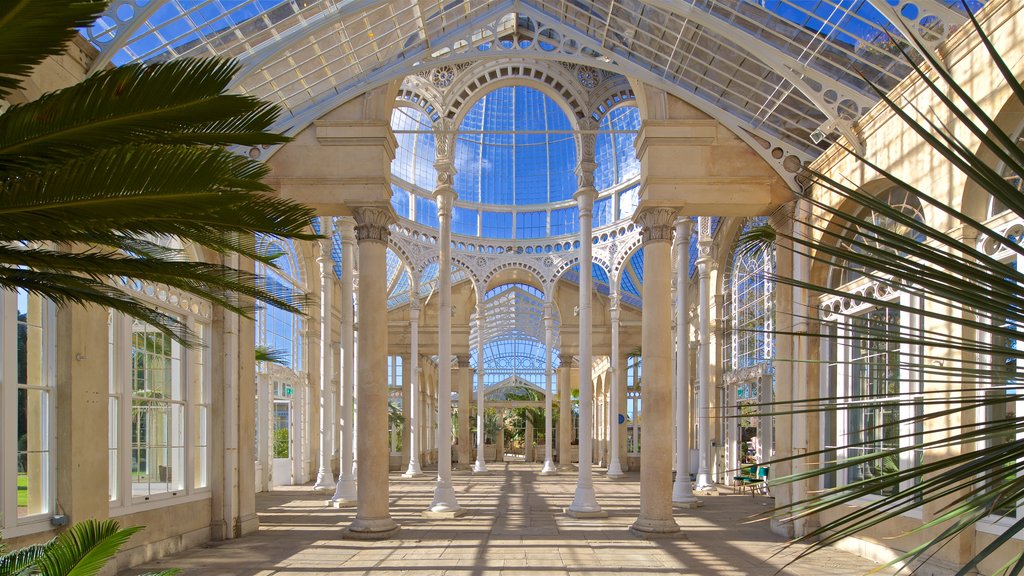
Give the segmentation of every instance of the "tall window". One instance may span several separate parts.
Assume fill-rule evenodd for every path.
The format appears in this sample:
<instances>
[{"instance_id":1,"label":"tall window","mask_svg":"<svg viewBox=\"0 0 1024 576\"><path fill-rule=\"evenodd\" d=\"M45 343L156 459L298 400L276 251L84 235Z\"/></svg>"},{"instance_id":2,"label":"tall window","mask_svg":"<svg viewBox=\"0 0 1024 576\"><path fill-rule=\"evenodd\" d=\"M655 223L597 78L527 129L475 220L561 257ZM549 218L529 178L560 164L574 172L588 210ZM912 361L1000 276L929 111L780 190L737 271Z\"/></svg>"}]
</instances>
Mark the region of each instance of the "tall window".
<instances>
[{"instance_id":1,"label":"tall window","mask_svg":"<svg viewBox=\"0 0 1024 576\"><path fill-rule=\"evenodd\" d=\"M50 527L48 520L54 509L54 402L55 398L53 361L54 309L48 301L21 290L0 293L0 319L3 333L0 337L0 377L2 397L2 419L5 431L0 483L3 492L0 507L0 525L7 536Z\"/></svg>"},{"instance_id":2,"label":"tall window","mask_svg":"<svg viewBox=\"0 0 1024 576\"><path fill-rule=\"evenodd\" d=\"M726 310L725 366L726 371L748 368L770 361L774 354L774 339L771 333L774 323L774 283L771 278L774 271L775 259L774 248L759 254L738 251L734 249L728 275L725 280L726 284L725 304ZM744 232L755 226L763 225L767 219L763 217L749 219L743 228Z\"/></svg>"},{"instance_id":3,"label":"tall window","mask_svg":"<svg viewBox=\"0 0 1024 576\"><path fill-rule=\"evenodd\" d=\"M388 356L387 362L388 372L387 378L388 388L388 434L390 451L391 455L400 455L402 450L402 442L404 423L402 416L403 365L403 359L400 355Z\"/></svg>"},{"instance_id":4,"label":"tall window","mask_svg":"<svg viewBox=\"0 0 1024 576\"><path fill-rule=\"evenodd\" d=\"M634 356L627 359L626 368L626 450L629 455L638 456L641 448L641 386L642 366L641 357Z\"/></svg>"},{"instance_id":5,"label":"tall window","mask_svg":"<svg viewBox=\"0 0 1024 576\"><path fill-rule=\"evenodd\" d=\"M134 505L201 492L209 486L209 366L205 318L191 314L180 316L196 334L197 344L189 350L147 323L111 312L109 329L110 373L109 497L114 507L128 512Z\"/></svg>"}]
</instances>

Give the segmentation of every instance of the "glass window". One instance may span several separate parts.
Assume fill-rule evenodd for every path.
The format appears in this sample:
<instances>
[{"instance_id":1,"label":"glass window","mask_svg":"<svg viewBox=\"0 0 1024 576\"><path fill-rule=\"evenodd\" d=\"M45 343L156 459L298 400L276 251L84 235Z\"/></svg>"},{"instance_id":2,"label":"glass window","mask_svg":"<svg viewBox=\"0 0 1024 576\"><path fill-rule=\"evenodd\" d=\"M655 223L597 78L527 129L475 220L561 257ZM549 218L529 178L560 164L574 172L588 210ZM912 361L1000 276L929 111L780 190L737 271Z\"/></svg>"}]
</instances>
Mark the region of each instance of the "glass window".
<instances>
[{"instance_id":1,"label":"glass window","mask_svg":"<svg viewBox=\"0 0 1024 576\"><path fill-rule=\"evenodd\" d=\"M1 293L3 330L13 337L3 351L0 364L11 368L5 369L4 380L13 384L3 388L3 419L15 422L16 434L4 441L12 443L3 452L14 456L3 463L4 477L0 485L4 486L3 513L3 527L9 528L47 516L52 512L54 495L52 490L54 465L53 440L54 430L53 426L55 394L52 369L53 307L47 300L22 290Z\"/></svg>"},{"instance_id":2,"label":"glass window","mask_svg":"<svg viewBox=\"0 0 1024 576\"><path fill-rule=\"evenodd\" d=\"M513 231L513 214L510 212L490 212L484 211L482 214L482 235L485 237L501 239L511 239Z\"/></svg>"},{"instance_id":3,"label":"glass window","mask_svg":"<svg viewBox=\"0 0 1024 576\"><path fill-rule=\"evenodd\" d=\"M454 206L452 214L452 232L456 234L478 236L478 211L457 206Z\"/></svg>"},{"instance_id":4,"label":"glass window","mask_svg":"<svg viewBox=\"0 0 1024 576\"><path fill-rule=\"evenodd\" d=\"M525 239L541 238L547 236L547 212L520 212L516 214L516 238Z\"/></svg>"},{"instance_id":5,"label":"glass window","mask_svg":"<svg viewBox=\"0 0 1024 576\"><path fill-rule=\"evenodd\" d=\"M550 236L556 236L574 234L578 234L579 230L579 217L578 208L574 206L551 211L551 225Z\"/></svg>"},{"instance_id":6,"label":"glass window","mask_svg":"<svg viewBox=\"0 0 1024 576\"><path fill-rule=\"evenodd\" d=\"M439 226L438 212L436 203L433 199L415 195L415 210L416 222L428 226L435 228Z\"/></svg>"},{"instance_id":7,"label":"glass window","mask_svg":"<svg viewBox=\"0 0 1024 576\"><path fill-rule=\"evenodd\" d=\"M391 204L397 215L407 219L411 218L410 207L410 193L398 186L392 185L392 189Z\"/></svg>"},{"instance_id":8,"label":"glass window","mask_svg":"<svg viewBox=\"0 0 1024 576\"><path fill-rule=\"evenodd\" d=\"M745 254L734 250L726 281L726 322L727 336L724 340L725 371L752 367L770 360L774 355L774 339L771 333L774 322L774 284L771 279L774 268L774 248L762 254ZM748 220L743 227L744 232L755 226L765 225L767 217L756 217Z\"/></svg>"},{"instance_id":9,"label":"glass window","mask_svg":"<svg viewBox=\"0 0 1024 576\"><path fill-rule=\"evenodd\" d=\"M634 144L640 125L640 115L636 106L626 105L611 110L601 120L595 147L595 159L597 163L595 174L595 186L600 192L639 177L640 164L636 156Z\"/></svg>"}]
</instances>

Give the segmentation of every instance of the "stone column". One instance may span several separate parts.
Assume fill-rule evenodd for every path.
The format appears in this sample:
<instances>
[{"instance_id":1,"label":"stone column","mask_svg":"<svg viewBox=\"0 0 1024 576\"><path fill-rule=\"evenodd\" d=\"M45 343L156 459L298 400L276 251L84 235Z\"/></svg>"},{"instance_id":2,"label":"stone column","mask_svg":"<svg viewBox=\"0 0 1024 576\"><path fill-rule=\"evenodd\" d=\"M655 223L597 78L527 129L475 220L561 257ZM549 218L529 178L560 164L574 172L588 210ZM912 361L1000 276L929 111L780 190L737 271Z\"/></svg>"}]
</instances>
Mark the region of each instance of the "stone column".
<instances>
[{"instance_id":1,"label":"stone column","mask_svg":"<svg viewBox=\"0 0 1024 576\"><path fill-rule=\"evenodd\" d=\"M412 281L411 288L412 299L410 309L410 360L407 369L409 373L409 390L407 395L409 407L408 415L406 417L405 427L408 431L408 443L409 459L407 469L403 476L408 478L422 475L420 460L420 438L419 421L421 417L422 403L420 388L420 375L418 345L418 335L420 306L417 281Z\"/></svg>"},{"instance_id":2,"label":"stone column","mask_svg":"<svg viewBox=\"0 0 1024 576\"><path fill-rule=\"evenodd\" d=\"M386 251L390 225L395 220L390 206L354 208L359 252L360 279L358 291L360 339L358 371L358 429L363 432L358 436L359 465L358 470L359 494L356 517L345 531L345 537L360 539L385 539L395 534L399 528L389 515L389 456L386 433L388 417L387 398L387 323L380 320L387 315L386 302L387 294L380 288L386 284Z\"/></svg>"},{"instance_id":3,"label":"stone column","mask_svg":"<svg viewBox=\"0 0 1024 576\"><path fill-rule=\"evenodd\" d=\"M619 346L619 314L617 289L611 296L610 308L611 338L611 367L609 432L610 436L609 463L606 476L615 480L624 476L620 459L620 445L621 441L619 415L623 410L620 393L621 384L619 373L622 369Z\"/></svg>"},{"instance_id":4,"label":"stone column","mask_svg":"<svg viewBox=\"0 0 1024 576\"><path fill-rule=\"evenodd\" d=\"M545 440L544 448L545 452L544 464L540 474L545 475L557 474L557 469L552 458L552 448L553 418L552 407L553 379L551 358L553 350L554 329L553 304L549 299L543 306L543 317L545 329ZM553 287L548 290L553 291Z\"/></svg>"},{"instance_id":5,"label":"stone column","mask_svg":"<svg viewBox=\"0 0 1024 576\"><path fill-rule=\"evenodd\" d=\"M592 233L593 207L596 191L593 187L593 174L596 164L593 160L594 133L581 134L581 160L576 170L580 187L575 196L578 205L580 222L579 327L579 376L580 398L579 471L574 499L566 511L571 517L603 517L607 515L597 502L593 484L592 456L594 400L592 370Z\"/></svg>"},{"instance_id":6,"label":"stone column","mask_svg":"<svg viewBox=\"0 0 1024 576\"><path fill-rule=\"evenodd\" d=\"M336 482L329 462L334 451L334 409L335 399L332 384L334 374L332 333L334 274L331 253L333 229L333 219L328 217L320 217L320 229L326 238L319 240L319 253L317 259L320 277L320 362L319 393L320 405L319 454L319 468L313 490L327 491L336 489Z\"/></svg>"},{"instance_id":7,"label":"stone column","mask_svg":"<svg viewBox=\"0 0 1024 576\"><path fill-rule=\"evenodd\" d=\"M564 471L572 470L571 453L572 429L571 392L570 370L572 363L572 355L560 355L559 360L558 387L560 399L559 444L558 469Z\"/></svg>"},{"instance_id":8,"label":"stone column","mask_svg":"<svg viewBox=\"0 0 1024 576\"><path fill-rule=\"evenodd\" d=\"M690 391L689 384L689 325L687 316L688 306L687 290L688 284L690 238L692 223L689 217L677 219L675 224L676 274L676 292L675 311L676 333L675 351L676 435L676 476L671 499L675 504L685 507L693 507L701 504L693 495L690 480L690 443L689 408Z\"/></svg>"},{"instance_id":9,"label":"stone column","mask_svg":"<svg viewBox=\"0 0 1024 576\"><path fill-rule=\"evenodd\" d=\"M477 425L477 454L473 469L473 473L477 474L488 473L485 461L485 406L484 401L485 391L484 350L483 352L484 342L483 336L484 316L482 302L482 287L477 286L478 302L476 314L477 334L477 388L476 393L477 413L476 417Z\"/></svg>"},{"instance_id":10,"label":"stone column","mask_svg":"<svg viewBox=\"0 0 1024 576\"><path fill-rule=\"evenodd\" d=\"M671 241L676 209L658 207L640 210L634 218L640 227L643 245L645 276L642 291L644 308L641 345L642 349L643 383L641 388L643 415L643 447L641 451L640 514L629 530L643 536L676 532L680 529L673 518L672 497L672 462L668 455L672 455L672 351L671 316L663 312L671 309L670 285L671 255Z\"/></svg>"},{"instance_id":11,"label":"stone column","mask_svg":"<svg viewBox=\"0 0 1024 576\"><path fill-rule=\"evenodd\" d=\"M698 406L698 438L699 464L697 480L697 489L702 491L715 490L710 470L711 449L710 442L710 328L710 270L712 263L711 217L700 217L698 223L698 249L697 270L699 282L698 304L699 310L699 325L697 369L699 391Z\"/></svg>"},{"instance_id":12,"label":"stone column","mask_svg":"<svg viewBox=\"0 0 1024 576\"><path fill-rule=\"evenodd\" d=\"M451 233L452 205L457 197L451 183L455 172L451 156L443 152L450 150L448 133L438 138L438 160L435 164L438 178L435 194L438 209L439 229L438 245L440 249L438 279L439 304L438 327L438 401L437 424L438 472L433 501L425 513L432 516L455 517L465 513L457 500L452 482L451 471L452 466L451 449L451 318L452 314L451 291Z\"/></svg>"},{"instance_id":13,"label":"stone column","mask_svg":"<svg viewBox=\"0 0 1024 576\"><path fill-rule=\"evenodd\" d=\"M342 424L339 475L333 501L336 506L356 506L357 490L355 474L353 469L354 459L354 428L355 350L353 294L355 255L355 222L348 218L341 218L336 222L341 240L342 253L341 304L341 419Z\"/></svg>"},{"instance_id":14,"label":"stone column","mask_svg":"<svg viewBox=\"0 0 1024 576\"><path fill-rule=\"evenodd\" d=\"M472 373L469 363L469 354L458 355L458 364L459 368L458 375L458 446L457 450L459 467L469 467L472 453L470 427L472 407Z\"/></svg>"}]
</instances>

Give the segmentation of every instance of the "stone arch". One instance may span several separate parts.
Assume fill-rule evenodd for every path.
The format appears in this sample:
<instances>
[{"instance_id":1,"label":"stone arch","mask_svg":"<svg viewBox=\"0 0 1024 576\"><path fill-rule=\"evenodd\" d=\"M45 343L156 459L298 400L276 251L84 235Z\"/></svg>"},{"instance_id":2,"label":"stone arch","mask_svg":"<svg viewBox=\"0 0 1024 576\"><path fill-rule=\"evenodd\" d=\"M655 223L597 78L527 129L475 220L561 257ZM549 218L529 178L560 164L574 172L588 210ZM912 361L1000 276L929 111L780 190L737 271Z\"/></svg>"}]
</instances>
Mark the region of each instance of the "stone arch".
<instances>
[{"instance_id":1,"label":"stone arch","mask_svg":"<svg viewBox=\"0 0 1024 576\"><path fill-rule=\"evenodd\" d=\"M494 267L487 273L482 283L485 292L494 287L513 282L521 282L532 286L545 293L545 297L547 297L545 278L544 273L530 263L521 262L505 262Z\"/></svg>"},{"instance_id":2,"label":"stone arch","mask_svg":"<svg viewBox=\"0 0 1024 576\"><path fill-rule=\"evenodd\" d=\"M951 203L952 207L977 220L983 221L988 218L990 195L976 182L968 180L960 197L962 202L957 206ZM992 118L998 126L1012 138L1021 136L1024 132L1024 102L1011 95L998 111ZM974 151L987 165L992 166L1001 172L1002 164L994 154L979 143Z\"/></svg>"},{"instance_id":3,"label":"stone arch","mask_svg":"<svg viewBox=\"0 0 1024 576\"><path fill-rule=\"evenodd\" d=\"M564 273L570 269L575 265L579 263L579 254L574 256L560 263L555 269L551 276L553 285L559 281ZM610 282L612 275L612 269L610 264L602 257L592 253L592 262L597 264L608 274Z\"/></svg>"},{"instance_id":4,"label":"stone arch","mask_svg":"<svg viewBox=\"0 0 1024 576\"><path fill-rule=\"evenodd\" d=\"M485 63L471 68L462 73L460 83L452 86L444 116L452 120L456 127L460 125L465 115L479 99L488 93L505 86L522 85L537 89L550 97L565 113L574 129L578 128L579 121L587 116L584 96L576 92L570 79L561 77L564 73L564 69L557 69L553 66L545 66L539 62L499 62Z\"/></svg>"},{"instance_id":5,"label":"stone arch","mask_svg":"<svg viewBox=\"0 0 1024 576\"><path fill-rule=\"evenodd\" d=\"M613 288L617 294L621 283L621 277L626 264L630 258L642 245L642 236L638 234L631 242L618 250L614 261L610 278L613 283Z\"/></svg>"},{"instance_id":6,"label":"stone arch","mask_svg":"<svg viewBox=\"0 0 1024 576\"><path fill-rule=\"evenodd\" d=\"M636 106L636 96L628 80L624 77L619 76L599 84L596 91L592 94L589 103L590 116L598 122L613 109L623 105L631 105Z\"/></svg>"},{"instance_id":7,"label":"stone arch","mask_svg":"<svg viewBox=\"0 0 1024 576\"><path fill-rule=\"evenodd\" d=\"M481 280L471 264L458 255L452 254L451 259L452 265L462 268L469 278L472 284L476 287L482 284ZM419 265L415 270L418 278L421 277L425 270L430 264L439 262L439 254L436 254L417 264ZM438 274L441 273L439 268Z\"/></svg>"},{"instance_id":8,"label":"stone arch","mask_svg":"<svg viewBox=\"0 0 1024 576\"><path fill-rule=\"evenodd\" d=\"M423 94L418 88L411 88L403 87L396 97L396 107L404 105L409 107L418 109L433 123L440 119L440 109L431 97Z\"/></svg>"}]
</instances>

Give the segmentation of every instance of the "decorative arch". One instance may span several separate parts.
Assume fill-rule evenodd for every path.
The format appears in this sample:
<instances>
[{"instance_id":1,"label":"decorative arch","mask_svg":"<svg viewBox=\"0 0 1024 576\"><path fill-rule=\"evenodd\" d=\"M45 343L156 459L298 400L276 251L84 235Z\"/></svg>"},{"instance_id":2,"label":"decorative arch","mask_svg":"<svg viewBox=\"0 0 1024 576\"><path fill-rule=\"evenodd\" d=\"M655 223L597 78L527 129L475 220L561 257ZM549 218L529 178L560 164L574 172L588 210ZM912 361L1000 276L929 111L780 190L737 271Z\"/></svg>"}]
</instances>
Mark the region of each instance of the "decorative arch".
<instances>
[{"instance_id":1,"label":"decorative arch","mask_svg":"<svg viewBox=\"0 0 1024 576\"><path fill-rule=\"evenodd\" d=\"M537 89L551 98L565 113L574 129L578 129L580 120L586 117L586 107L580 102L586 102L585 97L574 89L572 79L561 77L565 70L524 62L492 62L480 63L468 69L459 76L462 82L452 87L444 116L452 120L455 126L459 126L468 110L484 95L504 86L526 86Z\"/></svg>"},{"instance_id":2,"label":"decorative arch","mask_svg":"<svg viewBox=\"0 0 1024 576\"><path fill-rule=\"evenodd\" d=\"M536 267L528 262L519 261L515 262L505 262L498 265L491 269L486 275L481 283L484 288L484 293L495 287L512 282L519 282L530 285L547 294L545 287L545 281L546 275ZM533 279L533 283L528 282L521 278L516 278L515 272L525 272ZM511 276L507 281L505 278Z\"/></svg>"},{"instance_id":3,"label":"decorative arch","mask_svg":"<svg viewBox=\"0 0 1024 576\"><path fill-rule=\"evenodd\" d=\"M396 97L396 105L405 105L418 108L429 118L432 124L437 122L441 116L441 108L435 103L440 100L438 95L429 95L425 93L426 91L419 87L405 87L404 83Z\"/></svg>"}]
</instances>

